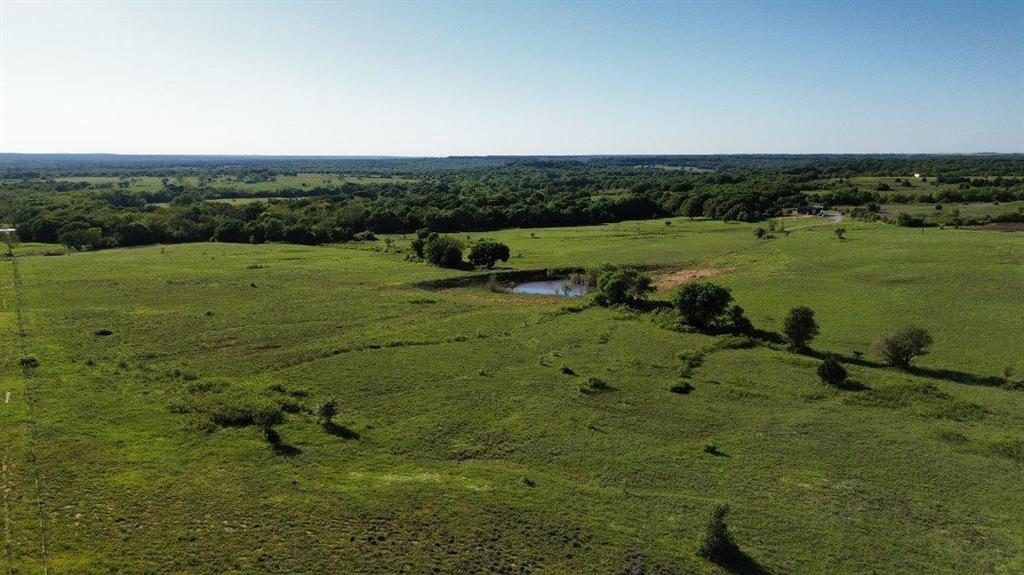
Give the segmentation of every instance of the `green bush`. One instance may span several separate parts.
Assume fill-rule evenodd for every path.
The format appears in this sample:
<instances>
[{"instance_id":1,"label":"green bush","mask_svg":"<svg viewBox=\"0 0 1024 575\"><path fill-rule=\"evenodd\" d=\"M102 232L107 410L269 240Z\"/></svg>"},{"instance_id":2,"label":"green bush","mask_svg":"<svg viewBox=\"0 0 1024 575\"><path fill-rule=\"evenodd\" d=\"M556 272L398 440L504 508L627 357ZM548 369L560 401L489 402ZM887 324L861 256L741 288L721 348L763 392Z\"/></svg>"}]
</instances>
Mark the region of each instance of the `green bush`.
<instances>
[{"instance_id":1,"label":"green bush","mask_svg":"<svg viewBox=\"0 0 1024 575\"><path fill-rule=\"evenodd\" d=\"M718 326L723 322L729 310L729 306L733 299L729 289L710 282L696 282L687 284L674 293L671 299L672 304L677 308L684 322L698 329L705 330Z\"/></svg>"},{"instance_id":2,"label":"green bush","mask_svg":"<svg viewBox=\"0 0 1024 575\"><path fill-rule=\"evenodd\" d=\"M829 355L817 369L817 374L824 383L836 387L842 386L847 380L848 375L846 370L835 355Z\"/></svg>"},{"instance_id":3,"label":"green bush","mask_svg":"<svg viewBox=\"0 0 1024 575\"><path fill-rule=\"evenodd\" d=\"M908 369L915 357L926 355L930 346L935 342L932 336L923 328L909 326L892 335L885 337L876 344L876 351L891 365L903 369Z\"/></svg>"},{"instance_id":4,"label":"green bush","mask_svg":"<svg viewBox=\"0 0 1024 575\"><path fill-rule=\"evenodd\" d=\"M507 262L509 258L509 247L505 244L490 240L485 239L477 242L472 245L469 252L468 257L469 262L478 267L492 268L499 261Z\"/></svg>"},{"instance_id":5,"label":"green bush","mask_svg":"<svg viewBox=\"0 0 1024 575\"><path fill-rule=\"evenodd\" d=\"M624 305L637 306L647 299L650 294L654 292L654 285L650 276L633 268L617 268L603 271L597 279L596 286L595 302L601 306Z\"/></svg>"},{"instance_id":6,"label":"green bush","mask_svg":"<svg viewBox=\"0 0 1024 575\"><path fill-rule=\"evenodd\" d=\"M784 321L783 331L789 340L791 348L802 351L807 350L810 342L820 332L819 327L815 319L813 310L804 306L791 309Z\"/></svg>"},{"instance_id":7,"label":"green bush","mask_svg":"<svg viewBox=\"0 0 1024 575\"><path fill-rule=\"evenodd\" d=\"M423 253L426 260L431 264L442 267L456 268L461 267L464 247L462 240L449 236L432 235L426 242L423 248Z\"/></svg>"},{"instance_id":8,"label":"green bush","mask_svg":"<svg viewBox=\"0 0 1024 575\"><path fill-rule=\"evenodd\" d=\"M716 563L726 563L736 559L741 553L738 547L732 538L725 521L729 510L728 506L719 504L714 507L706 525L705 530L698 552L700 556ZM708 452L707 445L704 451ZM714 451L718 450L711 446Z\"/></svg>"}]
</instances>

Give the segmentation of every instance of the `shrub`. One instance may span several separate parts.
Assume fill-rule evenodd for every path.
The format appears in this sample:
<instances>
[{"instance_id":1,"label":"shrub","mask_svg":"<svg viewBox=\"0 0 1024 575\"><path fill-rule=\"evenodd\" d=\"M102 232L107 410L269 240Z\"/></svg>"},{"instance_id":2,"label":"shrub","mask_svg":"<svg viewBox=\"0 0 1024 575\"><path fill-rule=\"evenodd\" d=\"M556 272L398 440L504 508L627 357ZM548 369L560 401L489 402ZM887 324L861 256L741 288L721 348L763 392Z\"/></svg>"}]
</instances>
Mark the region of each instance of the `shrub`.
<instances>
[{"instance_id":1,"label":"shrub","mask_svg":"<svg viewBox=\"0 0 1024 575\"><path fill-rule=\"evenodd\" d=\"M726 524L725 518L729 510L728 506L720 504L715 506L708 520L698 553L701 557L717 563L727 562L736 558L740 553L739 548L733 540Z\"/></svg>"},{"instance_id":2,"label":"shrub","mask_svg":"<svg viewBox=\"0 0 1024 575\"><path fill-rule=\"evenodd\" d=\"M280 436L277 431L272 426L283 422L284 416L281 410L273 407L265 406L256 409L253 413L253 423L262 428L265 436L268 442L275 445L280 443Z\"/></svg>"},{"instance_id":3,"label":"shrub","mask_svg":"<svg viewBox=\"0 0 1024 575\"><path fill-rule=\"evenodd\" d=\"M846 232L845 228L841 227L837 227L834 231L835 236L840 240L844 239L845 234Z\"/></svg>"},{"instance_id":4,"label":"shrub","mask_svg":"<svg viewBox=\"0 0 1024 575\"><path fill-rule=\"evenodd\" d=\"M37 357L33 355L29 355L21 358L20 361L20 366L28 368L34 368L39 367L40 363Z\"/></svg>"},{"instance_id":5,"label":"shrub","mask_svg":"<svg viewBox=\"0 0 1024 575\"><path fill-rule=\"evenodd\" d=\"M318 408L317 413L318 417L322 420L323 424L330 425L334 416L338 414L338 405L336 400L332 399L328 399L321 403Z\"/></svg>"},{"instance_id":6,"label":"shrub","mask_svg":"<svg viewBox=\"0 0 1024 575\"><path fill-rule=\"evenodd\" d=\"M650 276L633 268L619 268L604 270L597 279L595 302L603 306L618 305L622 304L636 306L645 300L654 290L653 282Z\"/></svg>"},{"instance_id":7,"label":"shrub","mask_svg":"<svg viewBox=\"0 0 1024 575\"><path fill-rule=\"evenodd\" d=\"M562 366L561 369L561 373L567 375L575 375L575 372L570 367L566 366Z\"/></svg>"},{"instance_id":8,"label":"shrub","mask_svg":"<svg viewBox=\"0 0 1024 575\"><path fill-rule=\"evenodd\" d=\"M423 253L426 260L431 264L442 267L457 268L462 264L462 260L464 245L462 241L454 237L446 236L432 235L426 242L423 248Z\"/></svg>"},{"instance_id":9,"label":"shrub","mask_svg":"<svg viewBox=\"0 0 1024 575\"><path fill-rule=\"evenodd\" d=\"M417 238L411 241L410 247L413 251L417 257L423 259L426 242L426 238Z\"/></svg>"},{"instance_id":10,"label":"shrub","mask_svg":"<svg viewBox=\"0 0 1024 575\"><path fill-rule=\"evenodd\" d=\"M377 237L369 230L365 230L354 234L353 239L357 241L376 241Z\"/></svg>"},{"instance_id":11,"label":"shrub","mask_svg":"<svg viewBox=\"0 0 1024 575\"><path fill-rule=\"evenodd\" d=\"M897 217L896 224L902 227L925 227L925 222L922 217L917 217L901 212Z\"/></svg>"},{"instance_id":12,"label":"shrub","mask_svg":"<svg viewBox=\"0 0 1024 575\"><path fill-rule=\"evenodd\" d=\"M498 261L507 262L509 258L509 247L505 244L490 240L485 239L477 242L471 246L468 257L469 262L476 266L482 266L491 269Z\"/></svg>"},{"instance_id":13,"label":"shrub","mask_svg":"<svg viewBox=\"0 0 1024 575\"><path fill-rule=\"evenodd\" d=\"M711 349L720 350L749 349L758 346L758 341L750 337L730 335L722 337L716 341L711 345Z\"/></svg>"},{"instance_id":14,"label":"shrub","mask_svg":"<svg viewBox=\"0 0 1024 575\"><path fill-rule=\"evenodd\" d=\"M817 369L818 375L823 382L834 387L841 387L846 381L848 376L847 372L840 362L837 357L833 355L829 355Z\"/></svg>"},{"instance_id":15,"label":"shrub","mask_svg":"<svg viewBox=\"0 0 1024 575\"><path fill-rule=\"evenodd\" d=\"M784 321L783 331L789 340L792 348L798 350L806 350L810 341L819 333L819 328L814 316L814 311L807 307L803 306L791 309Z\"/></svg>"},{"instance_id":16,"label":"shrub","mask_svg":"<svg viewBox=\"0 0 1024 575\"><path fill-rule=\"evenodd\" d=\"M752 323L745 314L745 310L738 305L733 305L729 310L729 320L734 330L739 333L744 334L748 334L754 330Z\"/></svg>"},{"instance_id":17,"label":"shrub","mask_svg":"<svg viewBox=\"0 0 1024 575\"><path fill-rule=\"evenodd\" d=\"M892 335L885 337L876 344L876 351L891 365L903 369L909 368L914 357L927 355L929 347L935 342L932 336L923 328L909 326Z\"/></svg>"},{"instance_id":18,"label":"shrub","mask_svg":"<svg viewBox=\"0 0 1024 575\"><path fill-rule=\"evenodd\" d=\"M732 301L732 296L729 289L710 282L696 282L687 284L673 294L671 301L680 313L684 322L697 328L704 330L714 327L720 323L729 309L729 305Z\"/></svg>"}]
</instances>

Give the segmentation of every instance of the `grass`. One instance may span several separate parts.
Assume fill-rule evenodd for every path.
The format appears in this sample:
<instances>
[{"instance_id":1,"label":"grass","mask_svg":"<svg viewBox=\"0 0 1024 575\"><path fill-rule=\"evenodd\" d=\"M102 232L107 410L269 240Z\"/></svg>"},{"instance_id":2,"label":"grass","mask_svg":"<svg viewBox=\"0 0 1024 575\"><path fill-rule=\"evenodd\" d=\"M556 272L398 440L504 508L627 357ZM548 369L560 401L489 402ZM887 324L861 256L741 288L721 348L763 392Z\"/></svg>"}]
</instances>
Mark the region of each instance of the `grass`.
<instances>
[{"instance_id":1,"label":"grass","mask_svg":"<svg viewBox=\"0 0 1024 575\"><path fill-rule=\"evenodd\" d=\"M950 221L958 214L963 219L980 219L986 216L994 216L1016 212L1024 207L1024 200L1015 202L1004 202L942 203L942 210L935 210L935 204L881 204L880 216L894 221L900 213L906 213L913 216L924 216L928 223L950 225Z\"/></svg>"},{"instance_id":2,"label":"grass","mask_svg":"<svg viewBox=\"0 0 1024 575\"><path fill-rule=\"evenodd\" d=\"M819 383L816 360L769 345L739 345L727 338L664 330L646 314L592 307L567 314L567 299L492 293L483 286L427 292L410 284L462 273L411 262L372 243L317 247L202 243L44 256L42 245L18 248L19 290L10 259L0 259L0 401L4 461L6 564L10 572L110 572L537 572L721 572L697 554L707 516L715 504L730 504L729 531L752 562L771 572L1013 573L1024 569L1024 495L1021 491L1024 393L977 383L1020 361L1019 318L1024 316L1024 237L1016 234L843 222L848 240L836 240L829 225L805 228L766 242L754 238L754 225L675 220L575 228L512 230L482 234L510 244L514 268L588 266L603 262L729 269L711 280L729 286L758 329L777 331L788 308L808 304L822 325L816 352L867 352L863 361L845 365L862 391L839 391ZM870 342L908 322L929 328L937 343L913 374L876 366ZM289 405L278 431L284 447L271 447L257 427L212 425L211 412L247 403ZM338 400L337 433L330 433L312 411L327 397ZM670 391L684 380L693 387L687 395ZM34 369L18 363L30 354L39 360Z\"/></svg>"}]
</instances>

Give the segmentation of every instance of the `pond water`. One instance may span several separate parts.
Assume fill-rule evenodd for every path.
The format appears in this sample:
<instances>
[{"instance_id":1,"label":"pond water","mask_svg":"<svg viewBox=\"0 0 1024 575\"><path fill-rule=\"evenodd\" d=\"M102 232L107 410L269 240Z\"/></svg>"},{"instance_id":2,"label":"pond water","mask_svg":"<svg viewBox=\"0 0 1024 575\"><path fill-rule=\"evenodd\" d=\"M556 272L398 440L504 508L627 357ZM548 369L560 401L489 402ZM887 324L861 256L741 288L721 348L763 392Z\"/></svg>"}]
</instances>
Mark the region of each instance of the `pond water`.
<instances>
[{"instance_id":1,"label":"pond water","mask_svg":"<svg viewBox=\"0 0 1024 575\"><path fill-rule=\"evenodd\" d=\"M540 295L552 295L574 297L580 297L586 295L589 291L589 286L578 284L569 284L566 279L554 279L550 280L538 281L520 283L513 287L512 292L517 294Z\"/></svg>"}]
</instances>

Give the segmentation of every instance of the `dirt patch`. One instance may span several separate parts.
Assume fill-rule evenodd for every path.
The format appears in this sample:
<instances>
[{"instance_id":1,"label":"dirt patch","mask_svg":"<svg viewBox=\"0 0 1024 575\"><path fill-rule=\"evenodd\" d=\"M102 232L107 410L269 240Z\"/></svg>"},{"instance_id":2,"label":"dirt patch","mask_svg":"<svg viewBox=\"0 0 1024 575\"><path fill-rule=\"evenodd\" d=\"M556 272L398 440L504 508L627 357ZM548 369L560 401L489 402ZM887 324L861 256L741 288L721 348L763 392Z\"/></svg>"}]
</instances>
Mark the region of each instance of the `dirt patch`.
<instances>
[{"instance_id":1,"label":"dirt patch","mask_svg":"<svg viewBox=\"0 0 1024 575\"><path fill-rule=\"evenodd\" d=\"M670 271L659 275L655 275L655 286L658 292L667 291L681 284L693 281L716 276L733 271L733 268L689 268Z\"/></svg>"}]
</instances>

